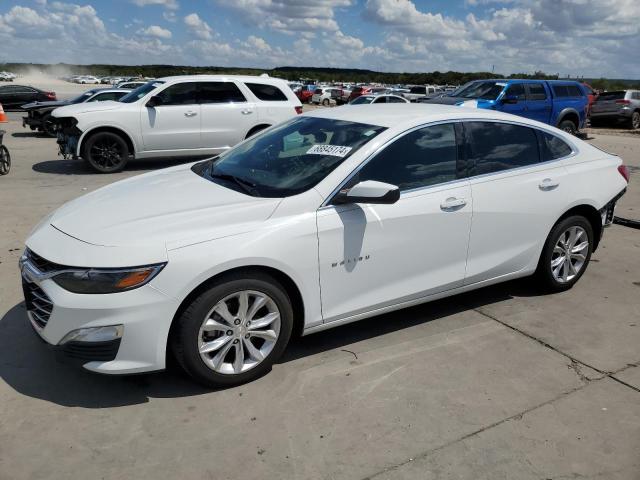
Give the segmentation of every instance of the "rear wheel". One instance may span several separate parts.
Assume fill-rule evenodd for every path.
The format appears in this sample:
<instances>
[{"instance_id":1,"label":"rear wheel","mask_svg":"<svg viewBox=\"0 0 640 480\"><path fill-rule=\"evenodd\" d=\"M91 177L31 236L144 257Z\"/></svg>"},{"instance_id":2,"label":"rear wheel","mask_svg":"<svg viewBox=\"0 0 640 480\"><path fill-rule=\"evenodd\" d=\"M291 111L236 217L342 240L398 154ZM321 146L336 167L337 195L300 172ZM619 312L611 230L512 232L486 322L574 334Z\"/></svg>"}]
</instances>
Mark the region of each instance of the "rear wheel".
<instances>
[{"instance_id":1,"label":"rear wheel","mask_svg":"<svg viewBox=\"0 0 640 480\"><path fill-rule=\"evenodd\" d=\"M330 101L329 99L325 99L322 101L322 105L326 107L328 107L330 105Z\"/></svg>"},{"instance_id":2,"label":"rear wheel","mask_svg":"<svg viewBox=\"0 0 640 480\"><path fill-rule=\"evenodd\" d=\"M640 128L640 112L636 111L634 113L633 111L631 118L629 122L629 128L633 130Z\"/></svg>"},{"instance_id":3,"label":"rear wheel","mask_svg":"<svg viewBox=\"0 0 640 480\"><path fill-rule=\"evenodd\" d=\"M290 300L284 288L274 279L267 275L258 273L250 275L233 275L216 284L198 296L176 320L177 324L171 338L171 346L177 360L186 371L199 382L211 387L225 387L237 385L251 381L267 373L284 350L291 335L293 324L293 312Z\"/></svg>"},{"instance_id":4,"label":"rear wheel","mask_svg":"<svg viewBox=\"0 0 640 480\"><path fill-rule=\"evenodd\" d=\"M6 146L0 144L0 175L5 175L9 173L11 166L11 157L9 152Z\"/></svg>"},{"instance_id":5,"label":"rear wheel","mask_svg":"<svg viewBox=\"0 0 640 480\"><path fill-rule=\"evenodd\" d=\"M564 131L573 135L575 135L577 131L577 126L573 121L569 120L564 120L559 124L558 128Z\"/></svg>"},{"instance_id":6,"label":"rear wheel","mask_svg":"<svg viewBox=\"0 0 640 480\"><path fill-rule=\"evenodd\" d=\"M563 219L556 224L549 235L542 252L536 273L539 280L551 291L561 291L570 289L580 278L584 273L590 260L594 244L593 229L590 223L585 217L576 215Z\"/></svg>"},{"instance_id":7,"label":"rear wheel","mask_svg":"<svg viewBox=\"0 0 640 480\"><path fill-rule=\"evenodd\" d=\"M128 160L129 153L127 145L123 138L119 135L111 132L101 132L90 136L85 142L83 146L82 156L87 163L95 170L101 173L114 173L123 170Z\"/></svg>"}]
</instances>

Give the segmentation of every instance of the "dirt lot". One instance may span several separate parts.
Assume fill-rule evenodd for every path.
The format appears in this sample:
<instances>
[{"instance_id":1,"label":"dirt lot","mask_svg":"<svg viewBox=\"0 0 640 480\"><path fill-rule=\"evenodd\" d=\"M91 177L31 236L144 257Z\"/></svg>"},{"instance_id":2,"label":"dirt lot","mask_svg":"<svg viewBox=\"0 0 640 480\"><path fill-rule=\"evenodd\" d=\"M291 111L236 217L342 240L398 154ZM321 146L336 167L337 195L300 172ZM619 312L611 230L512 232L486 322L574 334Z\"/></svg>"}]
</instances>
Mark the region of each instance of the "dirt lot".
<instances>
[{"instance_id":1,"label":"dirt lot","mask_svg":"<svg viewBox=\"0 0 640 480\"><path fill-rule=\"evenodd\" d=\"M316 334L296 341L269 375L252 384L221 391L205 391L176 372L128 377L95 376L57 363L27 325L17 264L25 237L40 218L64 202L116 180L172 164L168 162L134 162L126 172L109 176L92 174L81 163L57 158L54 139L39 137L21 127L18 114L12 114L5 140L14 157L13 171L0 179L0 458L0 479L92 478L331 479L558 479L563 478L640 479L640 231L616 225L610 227L585 276L571 292L544 296L526 281L512 282ZM640 219L640 135L594 133L590 142L621 155L632 170L631 188L620 204L618 215Z\"/></svg>"}]
</instances>

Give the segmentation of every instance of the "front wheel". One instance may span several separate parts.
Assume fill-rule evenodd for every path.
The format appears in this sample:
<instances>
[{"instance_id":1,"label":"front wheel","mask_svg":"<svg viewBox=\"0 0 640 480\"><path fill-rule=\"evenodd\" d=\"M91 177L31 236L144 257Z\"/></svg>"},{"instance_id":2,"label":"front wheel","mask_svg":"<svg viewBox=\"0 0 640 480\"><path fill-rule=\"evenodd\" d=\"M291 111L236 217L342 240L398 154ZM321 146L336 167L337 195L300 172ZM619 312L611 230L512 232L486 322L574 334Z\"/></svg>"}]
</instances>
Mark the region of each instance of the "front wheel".
<instances>
[{"instance_id":1,"label":"front wheel","mask_svg":"<svg viewBox=\"0 0 640 480\"><path fill-rule=\"evenodd\" d=\"M580 278L585 272L591 257L594 242L593 229L590 223L585 217L576 215L563 219L555 225L548 237L541 255L536 273L538 278L549 290L558 292L570 289Z\"/></svg>"},{"instance_id":2,"label":"front wheel","mask_svg":"<svg viewBox=\"0 0 640 480\"><path fill-rule=\"evenodd\" d=\"M293 326L293 312L290 300L284 288L274 279L267 275L257 273L250 276L233 275L216 284L198 296L177 319L171 341L172 350L179 364L197 381L209 387L229 387L252 381L268 372L284 350L290 338Z\"/></svg>"},{"instance_id":3,"label":"front wheel","mask_svg":"<svg viewBox=\"0 0 640 480\"><path fill-rule=\"evenodd\" d=\"M114 173L123 170L128 160L129 153L127 145L123 138L117 134L109 132L99 132L89 137L85 142L82 151L82 155L85 161L95 170L100 173Z\"/></svg>"},{"instance_id":4,"label":"front wheel","mask_svg":"<svg viewBox=\"0 0 640 480\"><path fill-rule=\"evenodd\" d=\"M636 130L640 128L640 112L636 111L637 112L633 112L631 118L629 122L629 128L633 130Z\"/></svg>"}]
</instances>

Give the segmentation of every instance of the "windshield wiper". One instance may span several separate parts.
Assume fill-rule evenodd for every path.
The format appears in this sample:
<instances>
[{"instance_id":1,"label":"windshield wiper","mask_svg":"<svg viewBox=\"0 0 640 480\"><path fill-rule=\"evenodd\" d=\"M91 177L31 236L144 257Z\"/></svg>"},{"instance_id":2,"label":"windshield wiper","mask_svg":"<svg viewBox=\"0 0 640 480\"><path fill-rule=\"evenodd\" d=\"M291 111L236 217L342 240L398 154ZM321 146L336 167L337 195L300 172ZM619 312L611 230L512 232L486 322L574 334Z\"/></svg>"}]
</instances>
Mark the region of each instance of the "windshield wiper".
<instances>
[{"instance_id":1,"label":"windshield wiper","mask_svg":"<svg viewBox=\"0 0 640 480\"><path fill-rule=\"evenodd\" d=\"M213 179L214 178L231 181L242 188L245 192L253 196L261 197L256 188L256 185L246 180L236 176L230 174L216 173L212 171L210 175Z\"/></svg>"}]
</instances>

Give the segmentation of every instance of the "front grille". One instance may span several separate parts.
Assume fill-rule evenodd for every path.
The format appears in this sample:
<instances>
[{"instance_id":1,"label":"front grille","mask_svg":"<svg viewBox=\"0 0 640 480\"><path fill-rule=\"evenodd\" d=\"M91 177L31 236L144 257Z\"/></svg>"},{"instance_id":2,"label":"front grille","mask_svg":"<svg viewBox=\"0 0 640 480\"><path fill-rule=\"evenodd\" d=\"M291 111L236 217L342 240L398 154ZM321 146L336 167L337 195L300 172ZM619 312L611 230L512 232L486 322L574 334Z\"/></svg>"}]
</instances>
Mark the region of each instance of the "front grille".
<instances>
[{"instance_id":1,"label":"front grille","mask_svg":"<svg viewBox=\"0 0 640 480\"><path fill-rule=\"evenodd\" d=\"M29 282L23 279L22 285L25 298L25 303L27 311L30 313L33 320L40 328L44 328L47 324L53 309L53 304L46 294L37 284Z\"/></svg>"},{"instance_id":2,"label":"front grille","mask_svg":"<svg viewBox=\"0 0 640 480\"><path fill-rule=\"evenodd\" d=\"M60 265L49 261L42 257L38 255L34 252L29 249L26 249L25 254L27 258L33 265L37 267L40 272L45 273L57 270L65 269L66 267Z\"/></svg>"}]
</instances>

